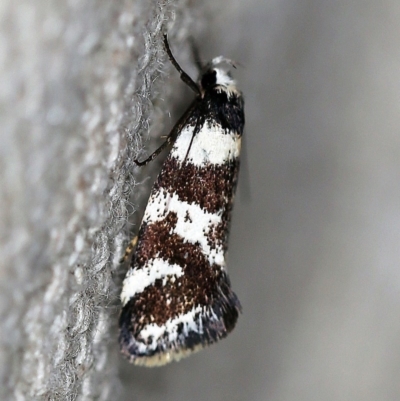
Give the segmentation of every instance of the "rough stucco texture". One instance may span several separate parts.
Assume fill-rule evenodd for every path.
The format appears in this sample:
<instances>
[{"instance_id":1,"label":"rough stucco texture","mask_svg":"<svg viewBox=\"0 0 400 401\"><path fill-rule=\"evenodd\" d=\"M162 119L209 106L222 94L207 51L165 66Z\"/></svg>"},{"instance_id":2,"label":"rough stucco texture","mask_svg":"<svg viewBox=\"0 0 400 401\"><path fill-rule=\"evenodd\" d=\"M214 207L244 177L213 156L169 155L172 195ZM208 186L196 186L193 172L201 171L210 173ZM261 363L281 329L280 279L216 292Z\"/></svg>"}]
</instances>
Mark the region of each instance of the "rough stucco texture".
<instances>
[{"instance_id":1,"label":"rough stucco texture","mask_svg":"<svg viewBox=\"0 0 400 401\"><path fill-rule=\"evenodd\" d=\"M160 34L166 28L173 39L187 39L189 26L195 31L195 11L187 12L186 2L106 1L21 1L2 1L0 8L0 62L1 162L0 234L1 238L0 279L1 346L0 355L0 398L23 400L115 399L120 387L117 375L119 356L116 344L116 322L118 315L118 286L121 267L117 263L127 239L131 195L134 185L132 158L139 148L142 136L147 137L154 100L166 69ZM179 28L174 28L175 19L179 19Z\"/></svg>"}]
</instances>

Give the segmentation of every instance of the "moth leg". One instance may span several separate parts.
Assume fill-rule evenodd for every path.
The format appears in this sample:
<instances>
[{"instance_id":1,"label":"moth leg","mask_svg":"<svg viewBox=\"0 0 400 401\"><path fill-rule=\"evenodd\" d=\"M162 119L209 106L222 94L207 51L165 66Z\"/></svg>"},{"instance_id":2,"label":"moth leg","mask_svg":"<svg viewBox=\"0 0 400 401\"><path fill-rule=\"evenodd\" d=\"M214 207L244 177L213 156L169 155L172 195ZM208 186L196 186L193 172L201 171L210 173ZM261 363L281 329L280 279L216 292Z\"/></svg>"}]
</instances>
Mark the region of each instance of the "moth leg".
<instances>
[{"instance_id":1,"label":"moth leg","mask_svg":"<svg viewBox=\"0 0 400 401\"><path fill-rule=\"evenodd\" d=\"M130 242L126 248L124 255L119 261L120 264L124 263L128 258L132 252L136 245L138 240L138 236L135 236Z\"/></svg>"},{"instance_id":2,"label":"moth leg","mask_svg":"<svg viewBox=\"0 0 400 401\"><path fill-rule=\"evenodd\" d=\"M201 118L202 117L198 116L195 127L193 131L189 146L184 159L183 163L185 163L190 151L195 135L197 135L200 130L202 124L201 123Z\"/></svg>"},{"instance_id":3,"label":"moth leg","mask_svg":"<svg viewBox=\"0 0 400 401\"><path fill-rule=\"evenodd\" d=\"M200 90L198 86L192 79L180 66L174 57L170 49L168 41L167 36L168 35L164 34L164 45L169 58L171 62L180 74L180 76L181 80L187 84L197 95L201 96L201 94Z\"/></svg>"},{"instance_id":4,"label":"moth leg","mask_svg":"<svg viewBox=\"0 0 400 401\"><path fill-rule=\"evenodd\" d=\"M135 164L139 166L143 166L147 164L153 160L169 145L174 142L178 134L181 130L196 105L197 102L196 99L185 113L178 121L172 129L170 133L164 143L149 156L149 157L142 161L140 161L137 159L134 160ZM180 74L180 78L193 90L200 96L201 96L200 90L196 83L194 82L186 72L184 72L172 54L168 42L167 35L164 35L164 42L165 48L170 60L174 66ZM189 149L190 151L191 143Z\"/></svg>"},{"instance_id":5,"label":"moth leg","mask_svg":"<svg viewBox=\"0 0 400 401\"><path fill-rule=\"evenodd\" d=\"M134 163L139 166L143 166L147 164L156 158L168 145L172 143L174 138L173 138L171 134L170 134L162 145L152 153L149 157L142 161L140 161L137 159L134 160Z\"/></svg>"},{"instance_id":6,"label":"moth leg","mask_svg":"<svg viewBox=\"0 0 400 401\"><path fill-rule=\"evenodd\" d=\"M139 166L143 166L147 164L151 161L155 159L166 147L174 142L179 132L181 131L193 109L195 108L197 101L196 99L180 119L176 123L167 137L164 143L149 156L149 157L142 161L140 161L137 159L134 160L134 163Z\"/></svg>"}]
</instances>

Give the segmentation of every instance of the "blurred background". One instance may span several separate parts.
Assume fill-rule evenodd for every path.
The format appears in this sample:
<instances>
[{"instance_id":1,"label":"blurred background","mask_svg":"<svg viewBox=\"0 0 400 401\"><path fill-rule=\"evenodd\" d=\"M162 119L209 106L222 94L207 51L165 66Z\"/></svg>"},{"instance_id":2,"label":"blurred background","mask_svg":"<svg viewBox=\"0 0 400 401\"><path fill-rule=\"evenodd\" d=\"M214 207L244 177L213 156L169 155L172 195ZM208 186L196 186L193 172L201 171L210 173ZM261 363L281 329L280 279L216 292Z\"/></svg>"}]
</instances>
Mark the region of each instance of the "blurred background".
<instances>
[{"instance_id":1,"label":"blurred background","mask_svg":"<svg viewBox=\"0 0 400 401\"><path fill-rule=\"evenodd\" d=\"M16 119L22 136L4 134L14 121L3 117L2 161L3 180L1 283L4 288L0 304L3 315L2 385L5 399L85 399L167 401L199 400L312 401L392 401L400 398L400 3L394 0L338 1L240 0L207 1L198 6L189 2L162 3L137 14L128 2L90 4L102 17L92 21L86 4L71 0L58 6L80 10L80 19L67 20L64 39L86 29L99 33L65 52L57 68L64 72L49 80L51 101L70 89L66 108L48 108L45 125L51 132L32 146L15 152L14 140L28 144L40 135L33 124L24 128L25 119ZM129 212L130 163L119 175L111 174L130 154L126 146L140 139L125 139L125 132L146 135L146 121L130 126L133 112L152 117L154 137L159 126L170 124L191 96L168 63L157 65L157 58L165 57L158 36L145 40L148 58L143 59L138 30L131 33L132 42L120 41L112 29L128 26L132 21L117 12L128 8L134 22L160 34L159 21L172 21L172 48L183 67L193 73L187 38L193 35L205 60L221 54L242 64L234 73L246 99L246 152L233 216L228 265L232 286L242 303L243 313L229 338L183 361L154 370L132 366L118 355L116 327L119 286L125 270L116 263L128 237L124 223ZM74 84L77 72L93 69L102 78L103 54L117 66L101 100L84 94L97 86L96 76L79 74L79 85ZM3 113L15 108L33 87L8 85L5 78L0 88ZM6 4L1 12L4 32L24 30L32 12L27 10L19 25L10 24ZM132 84L128 74L142 76L147 67L160 84ZM85 168L85 174L64 177L70 166L72 162ZM11 54L0 41L0 58L5 71ZM118 109L125 110L111 128L107 124ZM32 177L26 159L43 172ZM53 33L58 22L43 24L43 30ZM34 204L45 205L36 216L29 211ZM43 49L32 46L26 51L33 56ZM105 50L91 56L99 41ZM148 189L148 182L135 188L137 193ZM46 160L40 150L49 148L53 149ZM153 24L145 22L156 14L161 18ZM30 117L38 115L31 99ZM89 64L81 64L88 53L92 60ZM120 174L128 179L116 187ZM154 147L154 142L145 142L146 151ZM147 51L150 45L158 47L154 54ZM37 339L50 337L46 346ZM68 124L62 135L55 131ZM121 218L112 220L107 217L113 213ZM142 109L134 108L140 98ZM87 135L82 142L82 125Z\"/></svg>"}]
</instances>

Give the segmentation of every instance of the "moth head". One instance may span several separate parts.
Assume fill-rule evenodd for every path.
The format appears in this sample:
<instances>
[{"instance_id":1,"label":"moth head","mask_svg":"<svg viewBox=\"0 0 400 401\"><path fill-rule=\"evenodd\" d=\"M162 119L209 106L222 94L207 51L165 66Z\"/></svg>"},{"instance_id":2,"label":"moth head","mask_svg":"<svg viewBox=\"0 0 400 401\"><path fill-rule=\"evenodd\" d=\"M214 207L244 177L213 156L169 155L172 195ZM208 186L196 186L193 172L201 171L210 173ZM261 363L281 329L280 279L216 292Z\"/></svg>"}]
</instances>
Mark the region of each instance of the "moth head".
<instances>
[{"instance_id":1,"label":"moth head","mask_svg":"<svg viewBox=\"0 0 400 401\"><path fill-rule=\"evenodd\" d=\"M215 58L211 62L207 64L201 76L200 83L202 90L206 91L215 87L219 87L223 90L231 90L235 89L236 84L231 75L229 70L225 68L227 64L228 65L236 68L232 60L220 56Z\"/></svg>"}]
</instances>

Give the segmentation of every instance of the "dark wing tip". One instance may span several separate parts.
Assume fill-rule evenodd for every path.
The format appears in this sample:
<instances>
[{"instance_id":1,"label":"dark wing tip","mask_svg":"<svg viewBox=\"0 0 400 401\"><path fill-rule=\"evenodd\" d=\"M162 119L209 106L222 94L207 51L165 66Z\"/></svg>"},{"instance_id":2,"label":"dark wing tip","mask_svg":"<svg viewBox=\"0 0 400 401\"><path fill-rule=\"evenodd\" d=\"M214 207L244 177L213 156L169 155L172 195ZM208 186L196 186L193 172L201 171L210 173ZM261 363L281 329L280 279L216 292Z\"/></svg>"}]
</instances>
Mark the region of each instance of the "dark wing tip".
<instances>
[{"instance_id":1,"label":"dark wing tip","mask_svg":"<svg viewBox=\"0 0 400 401\"><path fill-rule=\"evenodd\" d=\"M221 295L211 306L202 306L202 312L193 315L193 321L186 325L179 323L175 325L166 323L167 330L155 340L151 336L146 339L139 338L144 327L138 324L137 314L132 310L131 301L126 304L122 310L119 323L120 327L119 341L122 354L132 363L148 367L161 366L171 362L180 360L225 337L232 331L236 324L241 308L239 300L227 284L226 288L221 288ZM175 319L180 319L178 315Z\"/></svg>"}]
</instances>

